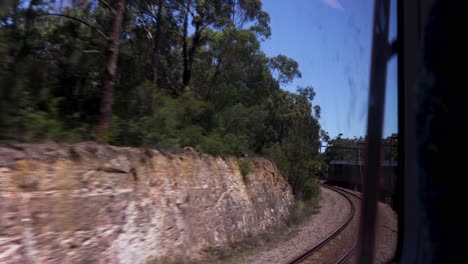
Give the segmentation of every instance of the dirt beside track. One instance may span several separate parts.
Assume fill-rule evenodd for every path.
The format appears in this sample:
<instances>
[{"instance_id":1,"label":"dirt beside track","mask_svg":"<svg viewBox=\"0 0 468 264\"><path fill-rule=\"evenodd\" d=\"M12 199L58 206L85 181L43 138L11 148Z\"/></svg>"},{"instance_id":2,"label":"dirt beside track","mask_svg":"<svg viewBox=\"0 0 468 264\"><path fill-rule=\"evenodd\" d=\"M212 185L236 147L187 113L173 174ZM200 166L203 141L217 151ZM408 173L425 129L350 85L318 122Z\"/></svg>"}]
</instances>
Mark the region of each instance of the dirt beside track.
<instances>
[{"instance_id":1,"label":"dirt beside track","mask_svg":"<svg viewBox=\"0 0 468 264\"><path fill-rule=\"evenodd\" d=\"M350 207L348 201L341 195L331 190L321 187L321 195L319 203L319 213L312 215L299 226L296 232L296 235L289 240L280 242L276 247L259 253L249 258L247 263L257 264L270 263L288 263L296 257L300 255L319 242L336 229L336 227L342 223L350 211Z\"/></svg>"}]
</instances>

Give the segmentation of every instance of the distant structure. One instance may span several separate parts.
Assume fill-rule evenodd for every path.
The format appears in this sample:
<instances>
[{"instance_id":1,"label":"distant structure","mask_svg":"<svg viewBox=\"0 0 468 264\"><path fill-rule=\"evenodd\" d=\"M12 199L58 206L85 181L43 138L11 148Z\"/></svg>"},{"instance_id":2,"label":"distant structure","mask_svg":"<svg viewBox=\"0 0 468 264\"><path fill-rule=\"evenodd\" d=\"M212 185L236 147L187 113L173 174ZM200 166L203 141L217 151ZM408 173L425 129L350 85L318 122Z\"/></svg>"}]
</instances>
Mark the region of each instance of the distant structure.
<instances>
[{"instance_id":1,"label":"distant structure","mask_svg":"<svg viewBox=\"0 0 468 264\"><path fill-rule=\"evenodd\" d=\"M328 174L328 181L332 183L358 191L362 191L362 182L364 171L365 170L363 161L354 161L336 160L329 163ZM384 160L381 165L382 167L380 177L381 182L380 187L381 200L393 206L397 175L398 162L394 160Z\"/></svg>"}]
</instances>

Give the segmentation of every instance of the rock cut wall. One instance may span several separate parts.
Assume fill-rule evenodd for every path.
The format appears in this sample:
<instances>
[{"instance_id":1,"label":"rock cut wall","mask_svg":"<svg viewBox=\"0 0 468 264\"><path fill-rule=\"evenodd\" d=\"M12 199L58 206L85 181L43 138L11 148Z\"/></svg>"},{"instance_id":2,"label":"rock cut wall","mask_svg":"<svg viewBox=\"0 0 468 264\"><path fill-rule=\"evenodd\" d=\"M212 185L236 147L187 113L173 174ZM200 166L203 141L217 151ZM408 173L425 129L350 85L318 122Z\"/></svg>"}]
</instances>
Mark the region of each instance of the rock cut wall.
<instances>
[{"instance_id":1,"label":"rock cut wall","mask_svg":"<svg viewBox=\"0 0 468 264\"><path fill-rule=\"evenodd\" d=\"M263 159L246 159L253 171L243 178L236 158L231 157L225 158L195 152L190 150L178 153L165 153L153 150L102 145L90 142L77 144L18 144L0 147L0 263L143 263L152 259L182 259L199 257L203 249L214 246L221 246L282 224L288 216L293 197L290 187L273 162Z\"/></svg>"}]
</instances>

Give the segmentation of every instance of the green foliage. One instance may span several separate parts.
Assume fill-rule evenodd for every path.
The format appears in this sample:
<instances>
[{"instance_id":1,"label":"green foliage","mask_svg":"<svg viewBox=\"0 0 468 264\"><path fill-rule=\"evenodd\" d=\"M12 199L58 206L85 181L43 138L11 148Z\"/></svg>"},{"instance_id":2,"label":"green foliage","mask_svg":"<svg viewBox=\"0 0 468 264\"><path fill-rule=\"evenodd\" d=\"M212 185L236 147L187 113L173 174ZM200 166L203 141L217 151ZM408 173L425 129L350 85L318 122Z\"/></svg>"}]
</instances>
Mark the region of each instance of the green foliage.
<instances>
[{"instance_id":1,"label":"green foliage","mask_svg":"<svg viewBox=\"0 0 468 264\"><path fill-rule=\"evenodd\" d=\"M261 50L261 41L270 36L269 15L264 11L260 0L238 1L192 1L187 14L185 1L155 1L143 0L139 2L129 1L121 35L117 77L113 97L113 113L108 142L113 144L165 149L175 149L190 146L200 151L220 155L262 155L270 157L287 177L297 197L309 197L315 194L315 187L307 185L311 178L322 173L324 159L318 153L321 138L328 136L319 128L320 107L312 103L315 93L312 87L299 87L297 93L286 92L279 87L301 76L297 62L283 55L270 58ZM0 138L24 141L56 140L63 141L96 140L95 130L100 114L101 91L104 81L106 50L109 41L102 35L110 32L113 13L103 2L75 1L65 4L61 10L55 10L53 1L0 1L0 117ZM248 174L248 166L239 162L244 175ZM187 71L191 71L191 79L183 78ZM191 23L192 30L187 30L186 23Z\"/></svg>"},{"instance_id":2,"label":"green foliage","mask_svg":"<svg viewBox=\"0 0 468 264\"><path fill-rule=\"evenodd\" d=\"M198 150L212 154L221 155L225 155L229 153L229 150L228 146L224 143L223 139L220 134L215 132L215 133L210 134L202 139L200 143L197 147Z\"/></svg>"},{"instance_id":3,"label":"green foliage","mask_svg":"<svg viewBox=\"0 0 468 264\"><path fill-rule=\"evenodd\" d=\"M309 216L318 212L317 209L319 198L320 193L319 184L311 182L310 188L311 195L306 199L296 199L290 213L288 220L288 225L296 225L302 222Z\"/></svg>"},{"instance_id":4,"label":"green foliage","mask_svg":"<svg viewBox=\"0 0 468 264\"><path fill-rule=\"evenodd\" d=\"M304 189L303 199L307 201L318 197L320 193L320 185L313 179L308 179L305 184Z\"/></svg>"},{"instance_id":5,"label":"green foliage","mask_svg":"<svg viewBox=\"0 0 468 264\"><path fill-rule=\"evenodd\" d=\"M328 147L325 152L325 158L327 163L328 163L334 160L353 160L351 161L358 160L363 160L364 142L364 138L358 138L350 139L342 138L341 132L338 136L328 141Z\"/></svg>"},{"instance_id":6,"label":"green foliage","mask_svg":"<svg viewBox=\"0 0 468 264\"><path fill-rule=\"evenodd\" d=\"M241 173L245 182L247 179L248 174L252 171L252 168L248 161L242 160L238 160L238 164L241 171Z\"/></svg>"},{"instance_id":7,"label":"green foliage","mask_svg":"<svg viewBox=\"0 0 468 264\"><path fill-rule=\"evenodd\" d=\"M299 66L297 62L283 55L279 55L277 56L269 59L269 66L271 67L273 71L277 72L277 78L279 82L285 84L289 83L294 79L298 77L300 78L301 74L298 68Z\"/></svg>"},{"instance_id":8,"label":"green foliage","mask_svg":"<svg viewBox=\"0 0 468 264\"><path fill-rule=\"evenodd\" d=\"M289 221L293 224L298 223L305 219L308 216L316 212L316 209L319 201L320 193L320 186L318 182L314 179L305 179L302 195L300 199L296 200L291 213Z\"/></svg>"}]
</instances>

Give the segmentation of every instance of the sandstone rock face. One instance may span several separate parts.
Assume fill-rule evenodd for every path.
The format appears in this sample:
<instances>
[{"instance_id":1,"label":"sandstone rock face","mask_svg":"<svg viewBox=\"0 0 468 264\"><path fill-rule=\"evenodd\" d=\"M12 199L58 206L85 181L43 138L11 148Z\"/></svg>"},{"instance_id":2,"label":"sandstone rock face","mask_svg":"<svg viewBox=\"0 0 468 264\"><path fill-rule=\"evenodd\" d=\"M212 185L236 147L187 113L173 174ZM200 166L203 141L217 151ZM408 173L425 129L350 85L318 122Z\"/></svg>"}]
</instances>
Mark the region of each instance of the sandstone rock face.
<instances>
[{"instance_id":1,"label":"sandstone rock face","mask_svg":"<svg viewBox=\"0 0 468 264\"><path fill-rule=\"evenodd\" d=\"M198 153L192 150L176 153L163 153L158 151L124 147L114 147L87 142L73 145L57 144L20 144L0 147L0 263L144 263L152 259L167 259L178 260L199 257L203 249L212 246L220 246L263 231L283 223L288 216L293 199L290 187L273 163L264 159L244 159L252 166L252 172L245 177L241 174L237 159L232 157L225 158Z\"/></svg>"}]
</instances>

